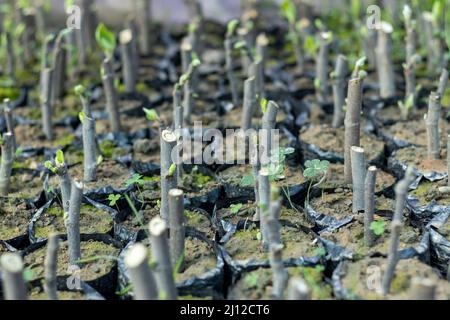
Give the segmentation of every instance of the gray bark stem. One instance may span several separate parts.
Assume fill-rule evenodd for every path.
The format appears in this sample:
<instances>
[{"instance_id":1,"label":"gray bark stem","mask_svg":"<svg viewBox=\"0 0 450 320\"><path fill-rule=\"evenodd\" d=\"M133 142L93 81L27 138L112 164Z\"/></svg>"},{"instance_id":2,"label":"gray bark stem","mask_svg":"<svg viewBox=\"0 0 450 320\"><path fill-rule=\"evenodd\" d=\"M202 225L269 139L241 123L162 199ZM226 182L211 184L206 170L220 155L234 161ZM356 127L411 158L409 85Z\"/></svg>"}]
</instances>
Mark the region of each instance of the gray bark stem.
<instances>
[{"instance_id":1,"label":"gray bark stem","mask_svg":"<svg viewBox=\"0 0 450 320\"><path fill-rule=\"evenodd\" d=\"M115 81L112 63L111 59L105 59L102 64L103 72L102 78L103 84L104 94L105 92L106 108L110 124L111 131L116 134L121 131L121 126L120 115L117 90L115 86Z\"/></svg>"},{"instance_id":2,"label":"gray bark stem","mask_svg":"<svg viewBox=\"0 0 450 320\"><path fill-rule=\"evenodd\" d=\"M344 114L343 108L345 104L345 89L347 84L345 80L348 72L348 59L343 55L338 55L336 62L335 68L333 88L334 110L332 124L333 128L338 128L342 126L344 121Z\"/></svg>"},{"instance_id":3,"label":"gray bark stem","mask_svg":"<svg viewBox=\"0 0 450 320\"><path fill-rule=\"evenodd\" d=\"M140 243L135 244L126 252L124 261L130 277L131 282L133 286L134 300L158 300L158 288L153 273L148 264L148 252L146 247Z\"/></svg>"},{"instance_id":4,"label":"gray bark stem","mask_svg":"<svg viewBox=\"0 0 450 320\"><path fill-rule=\"evenodd\" d=\"M0 265L2 272L2 279L4 295L4 300L27 300L27 288L23 277L23 273L24 267L22 259L19 253L4 253L0 258Z\"/></svg>"},{"instance_id":5,"label":"gray bark stem","mask_svg":"<svg viewBox=\"0 0 450 320\"><path fill-rule=\"evenodd\" d=\"M76 265L76 262L81 258L80 239L80 213L81 205L83 197L83 189L84 187L82 183L75 180L72 184L69 209L66 226L67 228L67 238L69 250L69 265Z\"/></svg>"},{"instance_id":6,"label":"gray bark stem","mask_svg":"<svg viewBox=\"0 0 450 320\"><path fill-rule=\"evenodd\" d=\"M48 140L53 140L52 119L52 108L53 110L52 101L52 89L53 77L54 73L52 69L47 68L42 72L42 76L41 83L42 84L41 91L41 96L40 98L41 102L42 124L43 131L45 135Z\"/></svg>"},{"instance_id":7,"label":"gray bark stem","mask_svg":"<svg viewBox=\"0 0 450 320\"><path fill-rule=\"evenodd\" d=\"M386 22L381 22L381 26L378 30L378 40L376 50L378 78L379 76L380 94L381 98L385 99L394 97L396 93L395 75L391 58L392 48L392 38L393 26Z\"/></svg>"},{"instance_id":8,"label":"gray bark stem","mask_svg":"<svg viewBox=\"0 0 450 320\"><path fill-rule=\"evenodd\" d=\"M319 88L316 89L316 95L319 102L321 103L325 102L329 94L328 74L329 56L331 42L330 42L328 33L321 33L319 36L319 40L320 46L317 58L316 65L316 77L319 81Z\"/></svg>"},{"instance_id":9,"label":"gray bark stem","mask_svg":"<svg viewBox=\"0 0 450 320\"><path fill-rule=\"evenodd\" d=\"M374 220L375 200L375 188L377 172L377 167L373 166L368 168L365 183L365 194L364 207L365 205L364 214L364 236L366 245L370 248L374 245L375 238L375 234L373 232L370 228L371 224Z\"/></svg>"},{"instance_id":10,"label":"gray bark stem","mask_svg":"<svg viewBox=\"0 0 450 320\"><path fill-rule=\"evenodd\" d=\"M48 296L49 300L58 300L57 285L57 264L58 258L59 242L60 240L57 234L52 233L48 236L47 247L46 255L44 263L45 269L45 275L44 290Z\"/></svg>"},{"instance_id":11,"label":"gray bark stem","mask_svg":"<svg viewBox=\"0 0 450 320\"><path fill-rule=\"evenodd\" d=\"M259 179L259 201L260 223L260 231L262 240L262 244L263 250L267 251L269 243L269 237L267 225L267 221L269 213L270 199L270 191L269 172L267 168L262 168L259 172L258 181Z\"/></svg>"},{"instance_id":12,"label":"gray bark stem","mask_svg":"<svg viewBox=\"0 0 450 320\"><path fill-rule=\"evenodd\" d=\"M414 181L413 169L410 166L406 171L405 176L395 187L396 198L394 215L391 224L391 230L388 257L386 268L382 280L382 291L383 295L387 295L389 293L391 285L395 272L395 268L398 262L398 250L400 234L403 224L403 213L410 184Z\"/></svg>"},{"instance_id":13,"label":"gray bark stem","mask_svg":"<svg viewBox=\"0 0 450 320\"><path fill-rule=\"evenodd\" d=\"M125 88L125 92L130 93L135 92L137 81L137 77L134 60L133 51L133 37L132 30L126 29L120 33L119 39L120 43L123 64L122 67L123 79Z\"/></svg>"},{"instance_id":14,"label":"gray bark stem","mask_svg":"<svg viewBox=\"0 0 450 320\"><path fill-rule=\"evenodd\" d=\"M352 176L353 186L353 191L352 212L357 213L363 211L365 207L364 202L364 187L366 166L365 165L365 156L364 149L356 146L352 146L351 149Z\"/></svg>"},{"instance_id":15,"label":"gray bark stem","mask_svg":"<svg viewBox=\"0 0 450 320\"><path fill-rule=\"evenodd\" d=\"M12 135L12 141L14 153L17 149L17 146L15 136L15 125L14 121L13 112L11 108L10 107L10 100L6 98L5 102L6 106L4 110L5 121L6 121L7 132L10 132Z\"/></svg>"},{"instance_id":16,"label":"gray bark stem","mask_svg":"<svg viewBox=\"0 0 450 320\"><path fill-rule=\"evenodd\" d=\"M14 153L12 141L13 135L9 132L3 134L3 139L1 147L2 155L1 153L0 176L0 195L5 197L8 196L10 187L10 179L12 171L14 160Z\"/></svg>"},{"instance_id":17,"label":"gray bark stem","mask_svg":"<svg viewBox=\"0 0 450 320\"><path fill-rule=\"evenodd\" d=\"M442 100L445 94L448 83L449 78L449 74L448 70L444 68L441 73L440 80L439 78L439 83L437 91L437 95L438 94Z\"/></svg>"},{"instance_id":18,"label":"gray bark stem","mask_svg":"<svg viewBox=\"0 0 450 320\"><path fill-rule=\"evenodd\" d=\"M351 148L353 146L360 146L360 125L362 102L362 85L363 81L360 77L349 80L347 100L347 110L344 123L345 125L344 159L344 171L345 181L348 183L352 183Z\"/></svg>"},{"instance_id":19,"label":"gray bark stem","mask_svg":"<svg viewBox=\"0 0 450 320\"><path fill-rule=\"evenodd\" d=\"M252 120L253 112L255 108L256 104L256 85L255 78L251 77L245 81L244 86L243 112L242 117L241 128L244 132L252 127Z\"/></svg>"},{"instance_id":20,"label":"gray bark stem","mask_svg":"<svg viewBox=\"0 0 450 320\"><path fill-rule=\"evenodd\" d=\"M299 278L294 278L289 281L288 292L288 300L310 300L311 296L310 291L307 284L303 279Z\"/></svg>"},{"instance_id":21,"label":"gray bark stem","mask_svg":"<svg viewBox=\"0 0 450 320\"><path fill-rule=\"evenodd\" d=\"M173 266L179 265L179 270L175 270L179 273L183 272L185 268L184 256L185 246L185 240L186 232L185 227L184 204L184 195L182 190L178 189L173 189L169 191L169 216L170 244L170 249L172 265Z\"/></svg>"},{"instance_id":22,"label":"gray bark stem","mask_svg":"<svg viewBox=\"0 0 450 320\"><path fill-rule=\"evenodd\" d=\"M173 269L171 261L169 245L167 238L167 225L165 221L158 217L156 217L149 223L149 228L151 236L152 252L152 256L157 265L156 270L156 278L160 293L161 296L168 300L177 300L177 291L173 275Z\"/></svg>"},{"instance_id":23,"label":"gray bark stem","mask_svg":"<svg viewBox=\"0 0 450 320\"><path fill-rule=\"evenodd\" d=\"M238 106L240 103L239 95L238 86L235 73L234 72L234 66L235 64L233 56L233 40L230 38L226 38L224 44L225 48L226 70L228 81L229 83L232 100L234 106Z\"/></svg>"},{"instance_id":24,"label":"gray bark stem","mask_svg":"<svg viewBox=\"0 0 450 320\"><path fill-rule=\"evenodd\" d=\"M428 112L425 116L425 119L427 131L427 143L428 159L440 159L440 145L439 124L441 108L441 97L435 92L431 92L429 99Z\"/></svg>"},{"instance_id":25,"label":"gray bark stem","mask_svg":"<svg viewBox=\"0 0 450 320\"><path fill-rule=\"evenodd\" d=\"M170 168L172 164L172 151L175 146L177 142L177 138L174 132L170 130L163 130L161 133L160 143L161 149L161 201L160 214L162 218L167 222L169 222L169 190L176 188L177 183L175 174L171 176L168 175Z\"/></svg>"},{"instance_id":26,"label":"gray bark stem","mask_svg":"<svg viewBox=\"0 0 450 320\"><path fill-rule=\"evenodd\" d=\"M151 30L150 26L151 16L151 6L152 0L138 0L136 4L137 18L139 29L139 38L140 50L143 55L146 56L150 55L151 51Z\"/></svg>"}]
</instances>

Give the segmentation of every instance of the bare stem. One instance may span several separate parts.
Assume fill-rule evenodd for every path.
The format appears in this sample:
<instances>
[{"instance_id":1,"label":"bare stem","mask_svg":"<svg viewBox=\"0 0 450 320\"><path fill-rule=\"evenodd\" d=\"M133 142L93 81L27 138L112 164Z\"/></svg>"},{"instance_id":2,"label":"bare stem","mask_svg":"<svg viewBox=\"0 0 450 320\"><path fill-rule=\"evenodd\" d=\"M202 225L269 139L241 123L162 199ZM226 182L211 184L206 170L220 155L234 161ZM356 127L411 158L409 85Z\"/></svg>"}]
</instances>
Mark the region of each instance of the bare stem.
<instances>
[{"instance_id":1,"label":"bare stem","mask_svg":"<svg viewBox=\"0 0 450 320\"><path fill-rule=\"evenodd\" d=\"M336 62L334 77L333 91L334 103L334 111L332 124L333 128L338 128L342 126L344 121L343 108L345 104L345 93L346 83L345 79L347 75L348 71L348 62L347 58L343 55L338 55Z\"/></svg>"},{"instance_id":2,"label":"bare stem","mask_svg":"<svg viewBox=\"0 0 450 320\"><path fill-rule=\"evenodd\" d=\"M156 263L156 278L160 293L161 296L169 300L175 300L177 297L177 291L173 276L173 269L171 261L169 246L167 239L167 225L165 221L158 217L156 217L149 223L149 230L151 235L152 251L152 255Z\"/></svg>"},{"instance_id":3,"label":"bare stem","mask_svg":"<svg viewBox=\"0 0 450 320\"><path fill-rule=\"evenodd\" d=\"M365 233L364 231L365 242L368 247L372 247L375 240L375 236L373 232L370 228L371 224L374 220L375 198L375 185L376 181L377 169L374 165L368 168L365 183L365 196L364 207L365 205L364 214L364 227Z\"/></svg>"},{"instance_id":4,"label":"bare stem","mask_svg":"<svg viewBox=\"0 0 450 320\"><path fill-rule=\"evenodd\" d=\"M148 262L148 252L146 247L140 243L134 245L126 252L124 261L130 277L133 286L134 298L136 300L156 300L158 297L158 291L155 279L153 273L150 268Z\"/></svg>"},{"instance_id":5,"label":"bare stem","mask_svg":"<svg viewBox=\"0 0 450 320\"><path fill-rule=\"evenodd\" d=\"M49 300L58 300L57 287L57 266L59 245L60 238L55 234L53 233L49 235L47 243L47 250L45 259L44 263L45 269L45 275L44 290L48 296Z\"/></svg>"},{"instance_id":6,"label":"bare stem","mask_svg":"<svg viewBox=\"0 0 450 320\"><path fill-rule=\"evenodd\" d=\"M172 164L172 151L176 144L177 138L173 131L169 130L163 130L161 133L160 143L161 145L161 204L160 213L162 218L167 222L169 221L169 190L176 188L176 174L169 175L170 168Z\"/></svg>"},{"instance_id":7,"label":"bare stem","mask_svg":"<svg viewBox=\"0 0 450 320\"><path fill-rule=\"evenodd\" d=\"M13 140L13 135L9 132L3 134L1 149L2 153L1 155L0 174L0 195L5 197L8 196L10 187L10 180L14 159Z\"/></svg>"},{"instance_id":8,"label":"bare stem","mask_svg":"<svg viewBox=\"0 0 450 320\"><path fill-rule=\"evenodd\" d=\"M427 141L428 159L440 159L440 150L439 127L439 123L441 108L441 97L435 92L431 92L429 100L428 112L425 117L426 126L427 130Z\"/></svg>"},{"instance_id":9,"label":"bare stem","mask_svg":"<svg viewBox=\"0 0 450 320\"><path fill-rule=\"evenodd\" d=\"M170 247L172 266L180 265L178 272L180 273L184 271L185 267L184 259L185 243L185 227L184 204L184 195L182 190L178 189L173 189L169 191L169 219L170 241Z\"/></svg>"},{"instance_id":10,"label":"bare stem","mask_svg":"<svg viewBox=\"0 0 450 320\"><path fill-rule=\"evenodd\" d=\"M4 253L0 258L0 265L2 272L2 279L4 295L5 300L27 300L27 290L25 282L23 276L23 272L24 268L22 259L19 253Z\"/></svg>"},{"instance_id":11,"label":"bare stem","mask_svg":"<svg viewBox=\"0 0 450 320\"><path fill-rule=\"evenodd\" d=\"M364 202L364 193L365 171L365 156L364 149L356 146L352 146L351 151L352 170L353 190L353 194L352 209L353 213L357 213L363 211L365 207Z\"/></svg>"},{"instance_id":12,"label":"bare stem","mask_svg":"<svg viewBox=\"0 0 450 320\"><path fill-rule=\"evenodd\" d=\"M69 251L69 265L76 265L77 260L81 259L80 238L80 213L81 205L83 197L83 189L84 187L82 183L75 180L72 184L68 217L66 222L67 232L67 236Z\"/></svg>"}]
</instances>

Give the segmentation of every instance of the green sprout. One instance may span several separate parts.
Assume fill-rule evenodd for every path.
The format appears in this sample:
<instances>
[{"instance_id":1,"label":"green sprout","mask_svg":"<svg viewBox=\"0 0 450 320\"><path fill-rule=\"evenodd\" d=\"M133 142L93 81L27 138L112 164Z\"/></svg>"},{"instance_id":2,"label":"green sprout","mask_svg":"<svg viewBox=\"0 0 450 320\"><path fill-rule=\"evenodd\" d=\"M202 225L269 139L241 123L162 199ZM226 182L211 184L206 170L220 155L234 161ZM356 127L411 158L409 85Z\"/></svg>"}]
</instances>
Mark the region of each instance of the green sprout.
<instances>
[{"instance_id":1,"label":"green sprout","mask_svg":"<svg viewBox=\"0 0 450 320\"><path fill-rule=\"evenodd\" d=\"M385 231L386 223L384 220L375 220L377 221L373 221L370 225L370 230L372 230L375 235L379 236L383 235Z\"/></svg>"},{"instance_id":2,"label":"green sprout","mask_svg":"<svg viewBox=\"0 0 450 320\"><path fill-rule=\"evenodd\" d=\"M257 273L249 273L244 279L248 286L252 287L256 287L259 281L259 277Z\"/></svg>"},{"instance_id":3,"label":"green sprout","mask_svg":"<svg viewBox=\"0 0 450 320\"><path fill-rule=\"evenodd\" d=\"M229 21L227 25L227 30L226 37L229 38L233 36L239 24L239 20L235 19Z\"/></svg>"},{"instance_id":4,"label":"green sprout","mask_svg":"<svg viewBox=\"0 0 450 320\"><path fill-rule=\"evenodd\" d=\"M243 204L239 203L238 204L234 204L230 205L230 211L232 214L236 214L240 211L243 206Z\"/></svg>"},{"instance_id":5,"label":"green sprout","mask_svg":"<svg viewBox=\"0 0 450 320\"><path fill-rule=\"evenodd\" d=\"M55 174L57 174L59 168L61 168L65 167L66 163L65 162L64 154L62 150L57 150L56 155L53 161L46 161L44 164L45 168L46 168L50 171Z\"/></svg>"},{"instance_id":6,"label":"green sprout","mask_svg":"<svg viewBox=\"0 0 450 320\"><path fill-rule=\"evenodd\" d=\"M98 44L102 50L108 58L111 58L113 54L116 47L116 38L113 32L108 29L103 23L100 23L97 28L95 33L95 37Z\"/></svg>"},{"instance_id":7,"label":"green sprout","mask_svg":"<svg viewBox=\"0 0 450 320\"><path fill-rule=\"evenodd\" d=\"M119 194L110 194L108 195L109 205L111 207L116 207L117 211L119 212L120 210L117 204L117 202L121 199L121 195Z\"/></svg>"},{"instance_id":8,"label":"green sprout","mask_svg":"<svg viewBox=\"0 0 450 320\"><path fill-rule=\"evenodd\" d=\"M160 121L160 118L156 110L152 109L143 108L144 113L145 112L147 120L154 122L155 121Z\"/></svg>"},{"instance_id":9,"label":"green sprout","mask_svg":"<svg viewBox=\"0 0 450 320\"><path fill-rule=\"evenodd\" d=\"M268 100L264 98L263 97L260 101L260 105L261 111L265 114L267 112L267 108Z\"/></svg>"},{"instance_id":10,"label":"green sprout","mask_svg":"<svg viewBox=\"0 0 450 320\"><path fill-rule=\"evenodd\" d=\"M366 64L366 62L367 58L364 56L360 58L355 62L355 64L354 69L352 74L352 78L364 78L367 76L367 72L363 69Z\"/></svg>"},{"instance_id":11,"label":"green sprout","mask_svg":"<svg viewBox=\"0 0 450 320\"><path fill-rule=\"evenodd\" d=\"M84 96L85 92L86 94L86 89L83 85L79 84L81 85L77 85L74 89L75 94L79 96Z\"/></svg>"},{"instance_id":12,"label":"green sprout","mask_svg":"<svg viewBox=\"0 0 450 320\"><path fill-rule=\"evenodd\" d=\"M306 205L309 204L311 188L313 187L313 184L317 180L320 175L322 176L320 180L314 185L315 188L324 182L330 165L329 161L316 159L314 160L309 160L305 162L305 169L303 172L304 177L309 178L310 182L308 188L306 201Z\"/></svg>"},{"instance_id":13,"label":"green sprout","mask_svg":"<svg viewBox=\"0 0 450 320\"><path fill-rule=\"evenodd\" d=\"M297 10L295 4L292 0L284 0L281 4L280 8L281 10L281 15L288 21L290 25L295 25L297 18Z\"/></svg>"},{"instance_id":14,"label":"green sprout","mask_svg":"<svg viewBox=\"0 0 450 320\"><path fill-rule=\"evenodd\" d=\"M138 174L135 174L125 182L125 185L127 188L135 184L139 186L143 186L145 182L142 175Z\"/></svg>"},{"instance_id":15,"label":"green sprout","mask_svg":"<svg viewBox=\"0 0 450 320\"><path fill-rule=\"evenodd\" d=\"M177 167L176 164L172 163L169 168L167 175L167 177L172 177L175 173Z\"/></svg>"}]
</instances>

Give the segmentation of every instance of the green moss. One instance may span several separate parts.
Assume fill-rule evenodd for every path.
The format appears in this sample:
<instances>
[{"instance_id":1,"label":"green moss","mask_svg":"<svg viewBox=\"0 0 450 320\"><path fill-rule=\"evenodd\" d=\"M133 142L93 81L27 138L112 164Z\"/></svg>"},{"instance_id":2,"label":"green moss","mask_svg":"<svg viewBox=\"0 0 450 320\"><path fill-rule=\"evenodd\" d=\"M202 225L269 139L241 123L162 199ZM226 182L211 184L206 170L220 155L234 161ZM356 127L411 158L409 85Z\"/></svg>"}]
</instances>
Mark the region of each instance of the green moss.
<instances>
[{"instance_id":1,"label":"green moss","mask_svg":"<svg viewBox=\"0 0 450 320\"><path fill-rule=\"evenodd\" d=\"M93 206L83 204L81 208L80 213L81 218L80 220L81 226L80 224L81 233L87 233L85 234L96 233L105 233L111 230L112 224L112 218L110 218L109 214L104 211L100 210ZM65 229L63 219L64 216L63 209L56 205L49 208L45 211L45 214L50 215L54 215L58 221L54 222L57 224L51 224L43 226L35 226L35 236L39 238L43 238L47 237L50 232L54 232L65 233ZM101 220L95 219L95 215L103 216Z\"/></svg>"},{"instance_id":2,"label":"green moss","mask_svg":"<svg viewBox=\"0 0 450 320\"><path fill-rule=\"evenodd\" d=\"M408 289L410 285L410 277L407 275L402 273L397 273L392 281L391 288L391 292L394 294L400 293Z\"/></svg>"},{"instance_id":3,"label":"green moss","mask_svg":"<svg viewBox=\"0 0 450 320\"><path fill-rule=\"evenodd\" d=\"M295 269L289 273L293 275L301 276L308 284L312 291L312 300L321 300L330 299L332 296L332 288L330 285L323 283L324 277L324 272L325 268L321 265L318 265L314 267L302 267Z\"/></svg>"},{"instance_id":4,"label":"green moss","mask_svg":"<svg viewBox=\"0 0 450 320\"><path fill-rule=\"evenodd\" d=\"M0 101L2 101L5 99L15 100L19 98L20 96L20 90L14 87L0 87Z\"/></svg>"},{"instance_id":5,"label":"green moss","mask_svg":"<svg viewBox=\"0 0 450 320\"><path fill-rule=\"evenodd\" d=\"M65 135L59 139L55 141L54 145L56 146L65 147L71 145L75 139L76 138L72 135L68 134L69 135Z\"/></svg>"},{"instance_id":6,"label":"green moss","mask_svg":"<svg viewBox=\"0 0 450 320\"><path fill-rule=\"evenodd\" d=\"M199 187L201 187L210 182L213 180L210 176L204 175L200 173L195 173L193 177L194 180L193 180L195 184Z\"/></svg>"},{"instance_id":7,"label":"green moss","mask_svg":"<svg viewBox=\"0 0 450 320\"><path fill-rule=\"evenodd\" d=\"M160 181L160 176L153 176L151 177L143 177L144 182L145 181L156 182Z\"/></svg>"},{"instance_id":8,"label":"green moss","mask_svg":"<svg viewBox=\"0 0 450 320\"><path fill-rule=\"evenodd\" d=\"M114 158L120 156L122 156L126 154L126 150L122 148L117 148L114 142L110 140L106 140L101 143L100 144L100 149L103 156L107 158Z\"/></svg>"}]
</instances>

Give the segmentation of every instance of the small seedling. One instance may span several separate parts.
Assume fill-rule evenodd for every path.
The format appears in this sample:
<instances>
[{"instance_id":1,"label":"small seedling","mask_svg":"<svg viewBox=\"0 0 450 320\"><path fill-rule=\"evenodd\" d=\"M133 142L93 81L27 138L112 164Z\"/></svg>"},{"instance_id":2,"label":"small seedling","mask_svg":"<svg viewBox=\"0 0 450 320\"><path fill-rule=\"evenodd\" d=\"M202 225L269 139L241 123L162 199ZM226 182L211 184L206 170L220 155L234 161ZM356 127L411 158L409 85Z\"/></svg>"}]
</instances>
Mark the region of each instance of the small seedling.
<instances>
[{"instance_id":1,"label":"small seedling","mask_svg":"<svg viewBox=\"0 0 450 320\"><path fill-rule=\"evenodd\" d=\"M147 120L152 121L150 122L160 121L160 118L156 110L152 109L143 108L144 113L145 112Z\"/></svg>"},{"instance_id":2,"label":"small seedling","mask_svg":"<svg viewBox=\"0 0 450 320\"><path fill-rule=\"evenodd\" d=\"M95 37L98 44L107 57L107 58L111 58L113 55L114 51L116 47L116 38L113 32L108 29L103 23L100 23L97 28L96 30Z\"/></svg>"},{"instance_id":3,"label":"small seedling","mask_svg":"<svg viewBox=\"0 0 450 320\"><path fill-rule=\"evenodd\" d=\"M232 214L236 214L240 211L243 206L243 204L239 203L238 204L234 204L230 205L230 211Z\"/></svg>"},{"instance_id":4,"label":"small seedling","mask_svg":"<svg viewBox=\"0 0 450 320\"><path fill-rule=\"evenodd\" d=\"M386 223L384 220L375 220L377 221L373 221L370 225L370 229L374 232L375 235L379 236L383 235L385 231Z\"/></svg>"},{"instance_id":5,"label":"small seedling","mask_svg":"<svg viewBox=\"0 0 450 320\"><path fill-rule=\"evenodd\" d=\"M116 206L117 208L117 200L118 202L121 198L121 195L119 194L110 194L108 197L109 202L109 206Z\"/></svg>"},{"instance_id":6,"label":"small seedling","mask_svg":"<svg viewBox=\"0 0 450 320\"><path fill-rule=\"evenodd\" d=\"M321 174L321 178L314 186L318 186L324 182L330 165L329 161L316 159L314 160L309 160L305 162L305 169L303 173L304 177L309 178L310 180L307 193L306 203L305 207L309 204L310 198L310 193L313 186L314 181L316 181Z\"/></svg>"}]
</instances>

